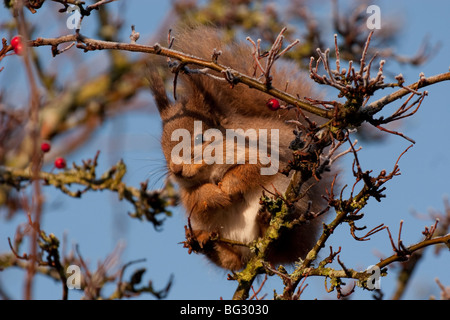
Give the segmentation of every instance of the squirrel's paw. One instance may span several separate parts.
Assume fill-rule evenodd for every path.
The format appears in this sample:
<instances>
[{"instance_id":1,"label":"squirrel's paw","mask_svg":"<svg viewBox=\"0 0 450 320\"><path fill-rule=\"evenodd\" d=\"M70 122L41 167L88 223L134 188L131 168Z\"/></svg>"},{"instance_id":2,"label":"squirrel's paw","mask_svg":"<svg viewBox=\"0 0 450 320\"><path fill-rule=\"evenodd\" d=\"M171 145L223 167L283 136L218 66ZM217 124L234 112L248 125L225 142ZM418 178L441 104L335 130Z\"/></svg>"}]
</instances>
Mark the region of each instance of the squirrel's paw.
<instances>
[{"instance_id":1,"label":"squirrel's paw","mask_svg":"<svg viewBox=\"0 0 450 320\"><path fill-rule=\"evenodd\" d=\"M230 196L223 191L219 186L212 184L205 184L199 188L198 193L199 202L200 202L204 210L216 208L220 207L225 208L231 205L232 203Z\"/></svg>"}]
</instances>

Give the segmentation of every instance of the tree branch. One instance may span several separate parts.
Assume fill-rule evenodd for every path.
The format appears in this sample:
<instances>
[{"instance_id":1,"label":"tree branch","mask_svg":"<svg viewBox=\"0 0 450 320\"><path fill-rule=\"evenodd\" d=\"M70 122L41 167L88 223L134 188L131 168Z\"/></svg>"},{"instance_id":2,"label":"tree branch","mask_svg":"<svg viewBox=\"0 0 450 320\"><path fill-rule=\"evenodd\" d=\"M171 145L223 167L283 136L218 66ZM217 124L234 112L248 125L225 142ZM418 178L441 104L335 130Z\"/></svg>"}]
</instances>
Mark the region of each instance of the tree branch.
<instances>
[{"instance_id":1,"label":"tree branch","mask_svg":"<svg viewBox=\"0 0 450 320\"><path fill-rule=\"evenodd\" d=\"M444 73L426 78L422 78L418 81L410 85L405 88L400 89L395 92L388 95L367 105L361 112L365 113L371 116L375 114L381 110L384 106L393 102L411 93L412 90L418 90L418 89L444 81L450 81L450 72L446 72L448 73Z\"/></svg>"},{"instance_id":2,"label":"tree branch","mask_svg":"<svg viewBox=\"0 0 450 320\"><path fill-rule=\"evenodd\" d=\"M134 206L135 212L129 215L140 219L144 218L153 223L156 229L162 224L162 220L157 219L156 216L162 213L166 215L171 215L171 213L166 207L176 205L178 198L176 193L170 185L162 191L147 191L147 183L142 183L140 189L132 187L126 185L122 180L126 172L126 165L121 161L107 171L99 178L96 177L97 155L93 161L87 161L81 166L73 165L73 169L55 173L39 171L35 177L29 169L5 168L0 166L0 182L14 187L21 190L24 182L30 182L38 180L44 181L45 185L52 185L71 197L77 198L89 190L98 191L109 190L118 194L119 200L125 199ZM71 191L68 187L72 185L78 185L86 187L81 190Z\"/></svg>"},{"instance_id":3,"label":"tree branch","mask_svg":"<svg viewBox=\"0 0 450 320\"><path fill-rule=\"evenodd\" d=\"M305 110L312 113L325 118L332 118L332 112L315 106L305 102L289 94L271 86L268 86L264 83L254 78L248 76L217 63L214 61L210 61L189 55L172 49L164 48L158 43L152 46L142 45L134 43L124 43L91 39L78 34L62 36L57 38L38 38L27 43L32 47L48 46L52 46L54 54L60 53L55 49L58 45L69 42L76 42L78 47L86 51L103 50L118 50L145 53L159 55L179 60L180 64L201 66L221 73L227 73L232 75L233 81L242 83L250 87L271 95L289 104L296 105Z\"/></svg>"}]
</instances>

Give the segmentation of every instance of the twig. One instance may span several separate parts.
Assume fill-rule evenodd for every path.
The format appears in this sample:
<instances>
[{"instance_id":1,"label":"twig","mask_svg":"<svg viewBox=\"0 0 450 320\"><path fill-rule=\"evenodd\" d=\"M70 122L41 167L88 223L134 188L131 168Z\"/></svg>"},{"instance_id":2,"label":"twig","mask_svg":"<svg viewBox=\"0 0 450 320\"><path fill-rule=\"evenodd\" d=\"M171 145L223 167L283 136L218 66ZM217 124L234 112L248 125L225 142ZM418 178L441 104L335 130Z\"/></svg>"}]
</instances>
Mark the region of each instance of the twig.
<instances>
[{"instance_id":1,"label":"twig","mask_svg":"<svg viewBox=\"0 0 450 320\"><path fill-rule=\"evenodd\" d=\"M253 286L251 287L253 292L253 295L248 299L251 300L255 299L257 300L261 300L266 296L264 295L258 299L258 295L262 289L264 285L268 279L268 277L266 273L265 276L261 284L257 290L256 292L253 287Z\"/></svg>"},{"instance_id":2,"label":"twig","mask_svg":"<svg viewBox=\"0 0 450 320\"><path fill-rule=\"evenodd\" d=\"M96 158L98 157L98 153L92 162L85 162L83 166L78 166L74 164L74 168L57 173L52 173L40 171L35 178L29 170L25 169L0 168L0 182L14 187L21 190L23 181L34 181L37 185L39 180L44 181L46 185L52 185L68 195L72 197L81 197L86 191L91 190L95 191L108 190L117 193L119 200L125 199L134 206L135 212L129 215L140 219L144 218L153 223L154 227L157 228L162 224L162 220L157 219L156 216L160 214L170 215L170 211L167 210L166 206L174 206L179 199L170 185L162 191L155 191L151 192L147 191L147 184L143 183L140 189L134 188L126 185L122 180L126 171L126 165L121 161L107 171L99 178L96 177L95 167L97 166ZM70 191L67 186L74 184L84 186L84 190Z\"/></svg>"},{"instance_id":3,"label":"twig","mask_svg":"<svg viewBox=\"0 0 450 320\"><path fill-rule=\"evenodd\" d=\"M428 77L418 81L408 86L398 90L397 91L386 96L367 105L362 112L366 113L368 115L373 115L380 111L384 106L393 102L403 97L411 92L411 90L417 90L424 87L440 82L445 81L450 81L450 72L446 72L448 73L444 73L437 75Z\"/></svg>"},{"instance_id":4,"label":"twig","mask_svg":"<svg viewBox=\"0 0 450 320\"><path fill-rule=\"evenodd\" d=\"M440 244L444 244L450 247L450 234L446 234L448 235L432 238L433 239L424 240L414 245L405 248L406 252L413 253L429 246ZM383 259L378 263L376 264L380 269L385 267L390 264L397 261L404 261L405 257L396 253L395 254L390 256L390 257Z\"/></svg>"},{"instance_id":5,"label":"twig","mask_svg":"<svg viewBox=\"0 0 450 320\"><path fill-rule=\"evenodd\" d=\"M224 66L211 61L192 56L172 49L164 48L158 44L151 46L129 43L125 43L97 40L85 37L80 34L62 36L57 38L38 38L28 43L28 45L36 47L43 46L57 46L63 43L70 42L78 42L77 47L85 51L104 50L120 50L134 52L139 52L159 55L178 60L181 65L194 65L201 66L220 73L228 72L233 77L233 81L237 83L239 82L257 90L267 93L289 104L296 105L305 110L312 113L325 118L331 118L332 114L328 111L317 107L303 101L283 91L273 87L268 88L265 84L255 79Z\"/></svg>"}]
</instances>

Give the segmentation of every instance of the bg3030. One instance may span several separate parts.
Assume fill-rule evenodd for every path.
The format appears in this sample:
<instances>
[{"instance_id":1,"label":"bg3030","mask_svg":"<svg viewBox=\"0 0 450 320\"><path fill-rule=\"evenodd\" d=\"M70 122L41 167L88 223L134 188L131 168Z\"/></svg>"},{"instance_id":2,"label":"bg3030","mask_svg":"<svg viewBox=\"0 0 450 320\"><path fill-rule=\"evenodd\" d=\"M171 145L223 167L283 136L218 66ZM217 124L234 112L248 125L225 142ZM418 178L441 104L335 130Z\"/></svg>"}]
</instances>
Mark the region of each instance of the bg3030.
<instances>
[{"instance_id":1,"label":"bg3030","mask_svg":"<svg viewBox=\"0 0 450 320\"><path fill-rule=\"evenodd\" d=\"M269 309L268 305L248 304L244 304L240 305L225 305L225 308L224 313L227 314L244 314L242 315L248 314L253 315L264 314L264 315L268 314L269 310Z\"/></svg>"}]
</instances>

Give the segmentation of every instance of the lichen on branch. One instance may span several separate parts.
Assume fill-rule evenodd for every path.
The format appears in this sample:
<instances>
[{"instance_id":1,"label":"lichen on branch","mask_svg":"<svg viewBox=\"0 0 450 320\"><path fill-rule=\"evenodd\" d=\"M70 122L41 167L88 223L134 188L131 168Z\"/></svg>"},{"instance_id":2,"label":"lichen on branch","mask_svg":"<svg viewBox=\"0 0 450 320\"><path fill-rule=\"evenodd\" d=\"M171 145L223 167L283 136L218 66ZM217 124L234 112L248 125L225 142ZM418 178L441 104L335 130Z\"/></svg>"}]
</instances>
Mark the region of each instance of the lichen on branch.
<instances>
[{"instance_id":1,"label":"lichen on branch","mask_svg":"<svg viewBox=\"0 0 450 320\"><path fill-rule=\"evenodd\" d=\"M85 160L81 166L74 163L72 168L60 171L56 173L40 171L37 177L45 186L53 186L69 196L75 198L79 198L85 193L89 191L101 191L108 190L117 194L119 200L125 200L134 206L134 212L130 212L130 216L149 221L157 228L161 226L163 219L159 218L160 215L168 216L172 215L168 208L176 205L178 197L173 187L169 184L161 191L147 191L148 182L141 183L140 189L126 185L123 179L127 169L125 163L121 160L115 165L98 177L96 170L98 163L99 151L93 159ZM35 180L30 168L22 169L0 167L0 183L11 186L19 190L25 187ZM82 187L74 191L71 190L72 185Z\"/></svg>"}]
</instances>

